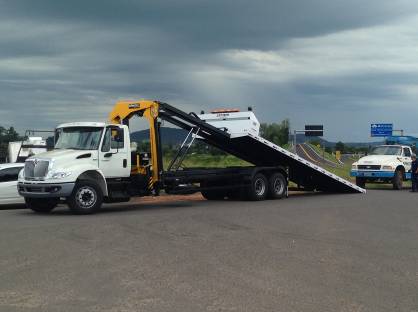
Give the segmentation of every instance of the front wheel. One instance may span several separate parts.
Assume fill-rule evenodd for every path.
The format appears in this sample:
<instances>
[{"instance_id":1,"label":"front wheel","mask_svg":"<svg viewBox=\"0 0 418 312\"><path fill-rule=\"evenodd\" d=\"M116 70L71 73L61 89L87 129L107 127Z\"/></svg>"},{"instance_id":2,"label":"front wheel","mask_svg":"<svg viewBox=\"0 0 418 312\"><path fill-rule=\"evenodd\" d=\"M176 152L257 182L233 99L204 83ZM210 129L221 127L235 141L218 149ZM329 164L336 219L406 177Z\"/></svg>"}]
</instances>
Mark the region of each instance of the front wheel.
<instances>
[{"instance_id":1,"label":"front wheel","mask_svg":"<svg viewBox=\"0 0 418 312\"><path fill-rule=\"evenodd\" d=\"M52 211L57 205L59 200L54 198L25 198L25 200L26 206L35 212L40 213L48 213Z\"/></svg>"},{"instance_id":2,"label":"front wheel","mask_svg":"<svg viewBox=\"0 0 418 312\"><path fill-rule=\"evenodd\" d=\"M401 190L403 186L403 171L398 169L398 170L395 171L395 174L393 180L393 189L396 190Z\"/></svg>"},{"instance_id":3,"label":"front wheel","mask_svg":"<svg viewBox=\"0 0 418 312\"><path fill-rule=\"evenodd\" d=\"M96 182L92 181L78 181L71 195L68 199L68 204L71 211L76 214L91 214L97 212L101 207L103 199L103 194L99 186Z\"/></svg>"}]
</instances>

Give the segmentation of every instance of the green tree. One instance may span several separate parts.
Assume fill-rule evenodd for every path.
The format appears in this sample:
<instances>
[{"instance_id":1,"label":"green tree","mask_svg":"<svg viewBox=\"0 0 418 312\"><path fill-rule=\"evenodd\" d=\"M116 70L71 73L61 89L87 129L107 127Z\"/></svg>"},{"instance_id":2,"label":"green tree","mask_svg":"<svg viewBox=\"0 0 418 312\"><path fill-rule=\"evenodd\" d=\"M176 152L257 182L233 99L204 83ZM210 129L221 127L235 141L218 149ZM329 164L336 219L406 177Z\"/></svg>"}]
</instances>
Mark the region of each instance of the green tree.
<instances>
[{"instance_id":1,"label":"green tree","mask_svg":"<svg viewBox=\"0 0 418 312\"><path fill-rule=\"evenodd\" d=\"M268 123L262 123L260 126L260 136L280 146L282 146L288 143L289 138L289 134L290 124L288 119L284 119L280 124L276 123L266 124Z\"/></svg>"}]
</instances>

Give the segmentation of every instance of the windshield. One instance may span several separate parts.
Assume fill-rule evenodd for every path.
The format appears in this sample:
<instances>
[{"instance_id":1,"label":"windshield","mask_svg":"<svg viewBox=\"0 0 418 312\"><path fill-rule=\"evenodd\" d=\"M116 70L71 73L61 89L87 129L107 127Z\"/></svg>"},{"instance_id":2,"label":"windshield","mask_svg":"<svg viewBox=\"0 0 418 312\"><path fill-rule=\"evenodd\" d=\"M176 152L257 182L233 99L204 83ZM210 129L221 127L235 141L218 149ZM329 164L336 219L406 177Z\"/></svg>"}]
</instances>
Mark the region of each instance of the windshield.
<instances>
[{"instance_id":1,"label":"windshield","mask_svg":"<svg viewBox=\"0 0 418 312\"><path fill-rule=\"evenodd\" d=\"M397 146L380 146L373 149L370 154L373 155L402 155L402 151L401 147Z\"/></svg>"},{"instance_id":2,"label":"windshield","mask_svg":"<svg viewBox=\"0 0 418 312\"><path fill-rule=\"evenodd\" d=\"M70 127L66 128L58 128L56 131L56 140L55 149L70 149L87 150L91 150L98 149L103 128L97 127Z\"/></svg>"}]
</instances>

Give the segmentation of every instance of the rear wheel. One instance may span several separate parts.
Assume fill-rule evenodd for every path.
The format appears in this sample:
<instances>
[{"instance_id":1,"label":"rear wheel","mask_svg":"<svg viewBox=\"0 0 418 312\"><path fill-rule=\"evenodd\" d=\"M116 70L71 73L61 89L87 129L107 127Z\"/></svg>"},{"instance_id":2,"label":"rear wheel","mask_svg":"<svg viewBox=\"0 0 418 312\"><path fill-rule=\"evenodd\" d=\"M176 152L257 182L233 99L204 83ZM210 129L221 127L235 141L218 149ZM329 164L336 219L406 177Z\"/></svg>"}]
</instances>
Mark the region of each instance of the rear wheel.
<instances>
[{"instance_id":1,"label":"rear wheel","mask_svg":"<svg viewBox=\"0 0 418 312\"><path fill-rule=\"evenodd\" d=\"M54 198L25 198L25 200L26 206L35 212L40 213L48 213L52 211L57 205L59 200Z\"/></svg>"},{"instance_id":2,"label":"rear wheel","mask_svg":"<svg viewBox=\"0 0 418 312\"><path fill-rule=\"evenodd\" d=\"M403 186L403 171L399 169L398 168L395 172L395 174L393 180L393 189L396 190L401 190Z\"/></svg>"},{"instance_id":3,"label":"rear wheel","mask_svg":"<svg viewBox=\"0 0 418 312\"><path fill-rule=\"evenodd\" d=\"M283 198L286 194L286 187L287 183L285 177L280 173L275 173L270 176L268 183L268 197L274 199L279 199Z\"/></svg>"},{"instance_id":4,"label":"rear wheel","mask_svg":"<svg viewBox=\"0 0 418 312\"><path fill-rule=\"evenodd\" d=\"M68 199L68 204L71 211L76 214L91 214L97 212L101 207L103 199L103 195L101 190L99 186L96 182L92 181L78 181L71 195Z\"/></svg>"},{"instance_id":5,"label":"rear wheel","mask_svg":"<svg viewBox=\"0 0 418 312\"><path fill-rule=\"evenodd\" d=\"M264 174L260 173L257 173L253 178L251 184L248 189L248 196L249 200L256 201L264 200L266 198L268 191L268 183L267 179Z\"/></svg>"},{"instance_id":6,"label":"rear wheel","mask_svg":"<svg viewBox=\"0 0 418 312\"><path fill-rule=\"evenodd\" d=\"M366 180L364 178L356 177L356 185L362 188L365 188Z\"/></svg>"}]
</instances>

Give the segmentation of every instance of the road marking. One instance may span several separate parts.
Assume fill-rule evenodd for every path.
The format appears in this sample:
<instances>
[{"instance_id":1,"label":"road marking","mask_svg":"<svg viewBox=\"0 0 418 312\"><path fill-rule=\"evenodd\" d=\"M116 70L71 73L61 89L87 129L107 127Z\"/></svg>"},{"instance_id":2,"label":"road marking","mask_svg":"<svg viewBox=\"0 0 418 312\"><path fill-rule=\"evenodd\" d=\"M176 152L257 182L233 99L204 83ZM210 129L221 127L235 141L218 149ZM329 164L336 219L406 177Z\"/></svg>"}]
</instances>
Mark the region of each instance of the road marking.
<instances>
[{"instance_id":1,"label":"road marking","mask_svg":"<svg viewBox=\"0 0 418 312\"><path fill-rule=\"evenodd\" d=\"M318 161L317 161L310 156L303 147L302 144L299 144L299 146L303 151L306 156L315 163L318 163Z\"/></svg>"}]
</instances>

